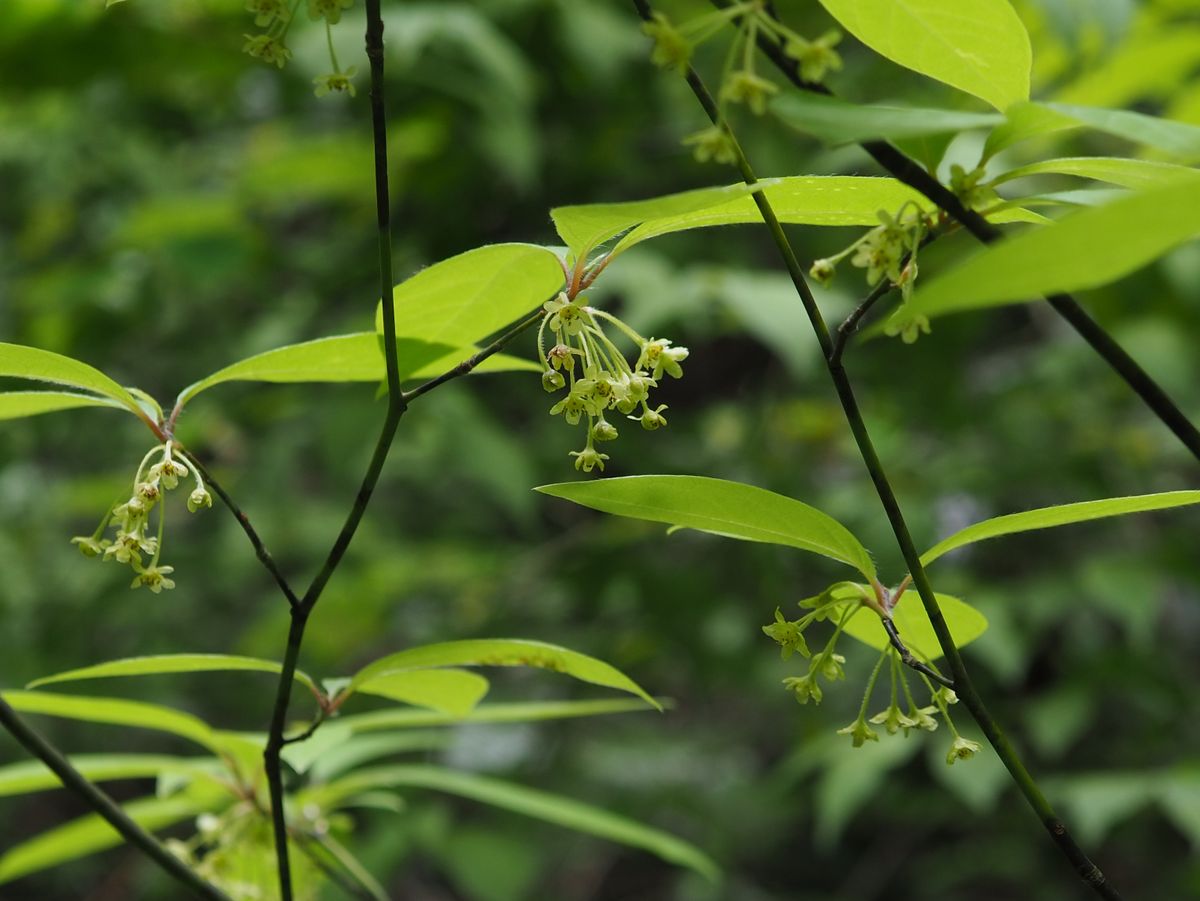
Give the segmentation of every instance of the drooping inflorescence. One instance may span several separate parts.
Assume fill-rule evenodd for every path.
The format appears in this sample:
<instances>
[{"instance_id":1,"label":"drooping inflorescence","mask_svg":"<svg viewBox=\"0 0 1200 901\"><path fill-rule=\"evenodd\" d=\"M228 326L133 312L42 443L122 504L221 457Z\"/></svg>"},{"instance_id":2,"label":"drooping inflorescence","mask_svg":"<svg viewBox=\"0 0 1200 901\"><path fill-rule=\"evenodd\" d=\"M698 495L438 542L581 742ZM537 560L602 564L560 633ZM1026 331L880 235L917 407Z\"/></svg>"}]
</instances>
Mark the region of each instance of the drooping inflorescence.
<instances>
[{"instance_id":1,"label":"drooping inflorescence","mask_svg":"<svg viewBox=\"0 0 1200 901\"><path fill-rule=\"evenodd\" d=\"M848 621L866 607L879 614L873 587L850 582L839 582L820 595L800 601L800 606L811 611L796 620L787 620L780 609L775 610L775 621L763 627L763 632L780 646L782 658L787 659L796 653L810 661L804 675L786 677L782 682L801 704L820 703L824 695L819 681L832 682L845 679L845 657L835 651ZM971 757L981 749L979 744L960 735L951 718L949 707L958 701L953 689L934 685L924 673L917 674L930 694L930 704L921 706L916 702L905 665L896 649L889 644L881 652L869 676L855 720L837 732L850 737L853 748L861 747L868 741L879 741L879 733L871 725L880 726L890 735L901 733L906 737L913 730L933 732L938 728L938 716L944 721L953 738L946 760L948 764ZM809 648L804 634L809 625L824 620L835 622L834 630L822 649L814 654ZM883 710L868 716L871 699L885 663L888 667L890 684L889 703Z\"/></svg>"},{"instance_id":2,"label":"drooping inflorescence","mask_svg":"<svg viewBox=\"0 0 1200 901\"><path fill-rule=\"evenodd\" d=\"M300 4L298 0L246 0L246 10L254 15L255 25L266 30L256 34L246 34L243 50L251 56L282 69L292 57L292 53L285 42ZM337 58L332 35L332 26L338 24L344 11L352 7L355 0L307 0L307 15L312 21L323 20L326 32L327 44L332 71L314 78L314 93L318 98L333 93L346 93L353 97L357 93L352 79L356 73L356 66L342 70Z\"/></svg>"},{"instance_id":3,"label":"drooping inflorescence","mask_svg":"<svg viewBox=\"0 0 1200 901\"><path fill-rule=\"evenodd\" d=\"M598 451L595 444L616 440L618 428L607 418L613 411L651 431L666 426L665 405L650 406L650 394L664 376L682 377L681 363L688 357L688 349L661 338L644 338L615 315L588 305L583 295L572 298L564 291L546 304L538 335L539 355L543 366L542 385L549 393L567 392L549 409L552 416L561 414L571 426L586 421L586 442L583 450L571 452L577 469L586 472L603 468L610 455ZM633 366L605 331L605 325L611 325L635 346L639 353ZM555 342L547 349L547 330Z\"/></svg>"},{"instance_id":4,"label":"drooping inflorescence","mask_svg":"<svg viewBox=\"0 0 1200 901\"><path fill-rule=\"evenodd\" d=\"M135 474L131 496L126 500L113 505L106 513L92 536L78 536L71 539L85 556L130 566L135 574L131 588L147 587L154 593L173 588L176 584L169 576L174 570L173 566L160 565L165 523L165 494L179 487L180 480L193 476L196 486L187 499L187 508L193 513L212 506L212 497L203 483L201 476L175 455L170 440L151 449L142 460ZM155 535L150 534L151 513L158 509ZM112 538L104 537L109 528L116 530Z\"/></svg>"}]
</instances>

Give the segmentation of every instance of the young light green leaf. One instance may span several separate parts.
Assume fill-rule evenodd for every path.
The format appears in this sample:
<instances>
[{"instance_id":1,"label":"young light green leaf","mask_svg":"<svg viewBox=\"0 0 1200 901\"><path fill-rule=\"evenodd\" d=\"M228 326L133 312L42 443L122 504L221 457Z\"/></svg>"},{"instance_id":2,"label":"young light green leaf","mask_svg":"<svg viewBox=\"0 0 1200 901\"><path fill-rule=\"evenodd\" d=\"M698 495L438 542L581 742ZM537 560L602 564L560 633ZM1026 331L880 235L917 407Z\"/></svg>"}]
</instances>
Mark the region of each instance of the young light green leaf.
<instances>
[{"instance_id":1,"label":"young light green leaf","mask_svg":"<svg viewBox=\"0 0 1200 901\"><path fill-rule=\"evenodd\" d=\"M1140 144L1154 147L1179 158L1189 160L1200 158L1200 126L1129 111L1050 102L1040 104L1052 112L1069 118L1082 125Z\"/></svg>"},{"instance_id":2,"label":"young light green leaf","mask_svg":"<svg viewBox=\"0 0 1200 901\"><path fill-rule=\"evenodd\" d=\"M534 490L607 513L683 527L739 539L784 545L820 554L856 568L868 578L875 578L875 568L867 550L845 527L821 511L789 497L746 484L704 477L673 475L646 475L547 485Z\"/></svg>"},{"instance_id":3,"label":"young light green leaf","mask_svg":"<svg viewBox=\"0 0 1200 901\"><path fill-rule=\"evenodd\" d=\"M548 249L537 245L515 244L490 245L474 249L427 267L395 287L394 296L397 336L447 345L452 348L472 345L532 311L563 287L563 271L558 257ZM382 306L377 309L376 329L379 334L383 332Z\"/></svg>"},{"instance_id":4,"label":"young light green leaf","mask_svg":"<svg viewBox=\"0 0 1200 901\"><path fill-rule=\"evenodd\" d=\"M461 717L469 713L488 692L489 684L487 679L475 673L460 669L446 668L388 671L366 679L355 686L353 690Z\"/></svg>"},{"instance_id":5,"label":"young light green leaf","mask_svg":"<svg viewBox=\"0 0 1200 901\"><path fill-rule=\"evenodd\" d=\"M237 671L253 671L279 673L282 668L278 662L253 657L215 654L170 654L120 659L40 678L29 683L25 688L32 689L55 683L102 678L201 672ZM315 682L307 673L297 670L294 678L316 693L317 689Z\"/></svg>"},{"instance_id":6,"label":"young light green leaf","mask_svg":"<svg viewBox=\"0 0 1200 901\"><path fill-rule=\"evenodd\" d=\"M431 711L395 708L339 717L338 724L347 726L356 734L391 729L414 729L468 723L521 723L643 711L647 708L642 700L595 699L588 700L512 702L480 705L463 717ZM660 701L660 706L668 706Z\"/></svg>"},{"instance_id":7,"label":"young light green leaf","mask_svg":"<svg viewBox=\"0 0 1200 901\"><path fill-rule=\"evenodd\" d=\"M69 762L87 779L94 782L122 779L153 778L165 773L179 774L191 777L210 777L220 765L212 758L199 757L189 758L164 755L134 754L97 754L93 755L73 755ZM58 788L61 784L59 778L40 761L23 761L0 768L0 798Z\"/></svg>"},{"instance_id":8,"label":"young light green leaf","mask_svg":"<svg viewBox=\"0 0 1200 901\"><path fill-rule=\"evenodd\" d=\"M330 749L314 762L310 770L312 780L317 783L326 782L367 762L409 752L422 752L443 749L451 742L451 734L445 730L406 730L381 732L374 734L355 734L352 726L351 734L336 747Z\"/></svg>"},{"instance_id":9,"label":"young light green leaf","mask_svg":"<svg viewBox=\"0 0 1200 901\"><path fill-rule=\"evenodd\" d=\"M317 803L330 803L368 789L384 787L424 788L453 794L650 852L669 862L692 869L711 880L716 880L720 874L717 865L695 846L667 833L602 809L571 799L492 778L423 765L396 765L365 769L316 790Z\"/></svg>"},{"instance_id":10,"label":"young light green leaf","mask_svg":"<svg viewBox=\"0 0 1200 901\"><path fill-rule=\"evenodd\" d=\"M928 212L937 207L920 193L895 179L863 176L795 176L758 183L767 185L762 192L783 224L826 226L871 226L879 224L878 211L884 210L894 214L908 202ZM617 254L647 239L689 229L737 224L762 224L761 215L752 197L744 196L724 203L676 216L665 216L645 221L627 233L614 247L613 254ZM1017 208L1006 208L986 217L993 222L1044 222L1044 218Z\"/></svg>"},{"instance_id":11,"label":"young light green leaf","mask_svg":"<svg viewBox=\"0 0 1200 901\"><path fill-rule=\"evenodd\" d=\"M569 250L577 259L587 254L596 247L642 223L657 219L684 217L709 208L724 205L735 199L744 197L756 189L776 183L777 179L767 179L752 187L741 183L729 186L699 189L638 201L576 205L560 207L551 210L551 217L559 234L566 243Z\"/></svg>"},{"instance_id":12,"label":"young light green leaf","mask_svg":"<svg viewBox=\"0 0 1200 901\"><path fill-rule=\"evenodd\" d=\"M110 698L70 696L36 691L7 691L0 695L18 712L53 716L81 721L134 727L170 733L193 741L213 751L221 750L221 739L207 724L193 715L167 707L142 702Z\"/></svg>"},{"instance_id":13,"label":"young light green leaf","mask_svg":"<svg viewBox=\"0 0 1200 901\"><path fill-rule=\"evenodd\" d=\"M1200 503L1200 490L1184 490L1146 495L1112 498L1047 507L993 518L969 526L941 541L922 555L921 562L926 565L952 550L980 541L1005 535L1084 522L1109 517L1167 509Z\"/></svg>"},{"instance_id":14,"label":"young light green leaf","mask_svg":"<svg viewBox=\"0 0 1200 901\"><path fill-rule=\"evenodd\" d=\"M1026 301L1050 293L1090 288L1113 281L1150 262L1174 246L1200 235L1200 179L1189 178L1149 191L1135 193L1102 206L1083 209L1051 225L1022 234L981 251L963 263L917 288L915 296L889 319L888 331L902 330L918 316L930 317L950 312Z\"/></svg>"},{"instance_id":15,"label":"young light green leaf","mask_svg":"<svg viewBox=\"0 0 1200 901\"><path fill-rule=\"evenodd\" d=\"M99 370L72 358L36 348L0 342L0 376L9 376L17 378L60 384L96 393L116 401L141 416L145 415L131 393Z\"/></svg>"},{"instance_id":16,"label":"young light green leaf","mask_svg":"<svg viewBox=\"0 0 1200 901\"><path fill-rule=\"evenodd\" d=\"M1046 174L1068 175L1101 181L1127 188L1144 190L1175 182L1181 179L1200 177L1200 170L1169 163L1116 157L1076 157L1045 160L1022 166L1003 173L992 180L994 184L1031 176Z\"/></svg>"},{"instance_id":17,"label":"young light green leaf","mask_svg":"<svg viewBox=\"0 0 1200 901\"><path fill-rule=\"evenodd\" d=\"M778 96L771 102L771 110L786 123L829 144L855 143L875 139L902 139L958 132L997 125L1005 120L999 113L982 113L954 110L851 103L832 97L809 93L789 92Z\"/></svg>"},{"instance_id":18,"label":"young light green leaf","mask_svg":"<svg viewBox=\"0 0 1200 901\"><path fill-rule=\"evenodd\" d=\"M472 375L506 372L542 372L542 367L534 360L502 353L496 353L485 359L472 370ZM408 374L406 378L413 381L421 381L437 377L450 370L476 353L478 348L461 348L423 365Z\"/></svg>"},{"instance_id":19,"label":"young light green leaf","mask_svg":"<svg viewBox=\"0 0 1200 901\"><path fill-rule=\"evenodd\" d=\"M523 666L543 668L562 673L582 681L631 693L660 709L660 705L638 685L614 667L598 659L558 646L537 641L514 639L479 639L449 642L416 647L377 660L356 673L346 691L353 692L384 676L407 670L454 666Z\"/></svg>"},{"instance_id":20,"label":"young light green leaf","mask_svg":"<svg viewBox=\"0 0 1200 901\"><path fill-rule=\"evenodd\" d=\"M0 885L59 864L119 845L123 840L117 831L98 815L93 814L75 820L9 848L0 858ZM219 797L212 794L190 794L162 799L151 798L135 801L123 806L124 811L137 823L150 832L162 829L213 808Z\"/></svg>"},{"instance_id":21,"label":"young light green leaf","mask_svg":"<svg viewBox=\"0 0 1200 901\"><path fill-rule=\"evenodd\" d=\"M829 13L862 43L896 63L981 98L1000 110L1029 97L1032 54L1028 33L1008 0L907 0L819 0Z\"/></svg>"},{"instance_id":22,"label":"young light green leaf","mask_svg":"<svg viewBox=\"0 0 1200 901\"><path fill-rule=\"evenodd\" d=\"M897 602L893 610L893 620L906 646L920 659L935 660L942 656L942 651L916 590L908 590ZM942 594L935 595L956 645L962 647L980 636L987 629L987 620L979 611L956 597ZM846 623L843 632L880 651L890 643L878 614L864 608Z\"/></svg>"},{"instance_id":23,"label":"young light green leaf","mask_svg":"<svg viewBox=\"0 0 1200 901\"><path fill-rule=\"evenodd\" d=\"M123 410L127 409L125 405L104 397L68 392L40 391L16 391L14 392L0 392L0 420L28 417L45 413L91 406L103 406Z\"/></svg>"}]
</instances>

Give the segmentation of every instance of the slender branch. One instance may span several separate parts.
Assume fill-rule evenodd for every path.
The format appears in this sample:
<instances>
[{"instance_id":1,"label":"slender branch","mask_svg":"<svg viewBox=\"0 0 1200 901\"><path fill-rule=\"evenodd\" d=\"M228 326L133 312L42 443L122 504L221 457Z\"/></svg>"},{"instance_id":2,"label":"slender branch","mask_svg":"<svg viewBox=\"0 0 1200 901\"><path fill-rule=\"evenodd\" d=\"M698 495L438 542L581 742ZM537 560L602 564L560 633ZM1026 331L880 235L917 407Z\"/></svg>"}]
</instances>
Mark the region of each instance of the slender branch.
<instances>
[{"instance_id":1,"label":"slender branch","mask_svg":"<svg viewBox=\"0 0 1200 901\"><path fill-rule=\"evenodd\" d=\"M775 213L762 190L751 193L806 310L826 360L828 370L865 465L868 470L940 646L950 666L955 691L967 707L1045 828L1086 884L1103 898L1119 901L1120 896L1072 838L995 720L990 714L972 682L940 608L893 489L875 449L843 365L833 360L833 342L826 324L805 279L803 271ZM751 186L758 180L729 126L719 114L715 101L694 69L688 68L687 81L712 123L726 131L744 181ZM641 18L652 22L652 13L646 0L632 0Z\"/></svg>"},{"instance_id":2,"label":"slender branch","mask_svg":"<svg viewBox=\"0 0 1200 901\"><path fill-rule=\"evenodd\" d=\"M892 291L895 286L885 277L858 305L845 319L838 328L835 334L834 343L829 356L830 361L835 364L839 364L849 340L857 330L860 322L863 318L879 300Z\"/></svg>"},{"instance_id":3,"label":"slender branch","mask_svg":"<svg viewBox=\"0 0 1200 901\"><path fill-rule=\"evenodd\" d=\"M388 391L387 412L373 453L353 504L323 564L299 603L292 608L290 626L264 756L269 790L281 901L293 901L281 759L289 702L305 628L314 607L349 546L362 520L385 463L401 418L407 410L407 402L401 388L397 357L397 342L393 290L390 208L384 91L383 22L379 0L366 0L367 21L365 43L371 71L371 93L380 285Z\"/></svg>"},{"instance_id":4,"label":"slender branch","mask_svg":"<svg viewBox=\"0 0 1200 901\"><path fill-rule=\"evenodd\" d=\"M539 322L544 314L543 308L539 308L477 353L438 376L404 393L405 400L410 402L439 386L456 378L469 374L481 363L501 350L514 339Z\"/></svg>"},{"instance_id":5,"label":"slender branch","mask_svg":"<svg viewBox=\"0 0 1200 901\"><path fill-rule=\"evenodd\" d=\"M230 901L227 895L206 881L134 821L112 798L83 776L62 753L24 722L7 702L0 698L0 722L30 754L42 761L59 779L65 788L83 800L117 831L128 843L136 847L194 896L215 901Z\"/></svg>"},{"instance_id":6,"label":"slender branch","mask_svg":"<svg viewBox=\"0 0 1200 901\"><path fill-rule=\"evenodd\" d=\"M955 683L939 673L930 666L916 658L903 641L894 620L887 618L881 618L882 623L891 645L898 653L903 664L923 674L928 678L946 687L954 688Z\"/></svg>"},{"instance_id":7,"label":"slender branch","mask_svg":"<svg viewBox=\"0 0 1200 901\"><path fill-rule=\"evenodd\" d=\"M1200 460L1200 431L1158 383L1083 308L1072 295L1064 292L1047 295L1046 299L1050 305L1126 383L1199 462ZM1002 238L1003 233L979 213L969 208L932 174L888 141L863 141L860 146L885 170L935 203L982 243L989 244ZM822 85L807 82L799 74L797 65L763 29L758 30L757 45L782 74L801 90L833 97L832 91ZM732 0L710 0L715 7L726 8L732 5Z\"/></svg>"},{"instance_id":8,"label":"slender branch","mask_svg":"<svg viewBox=\"0 0 1200 901\"><path fill-rule=\"evenodd\" d=\"M245 533L255 551L257 557L264 567L273 578L290 605L294 609L299 605L299 599L278 567L273 557L251 523L247 515L208 470L193 452L181 447L180 451L231 512Z\"/></svg>"}]
</instances>

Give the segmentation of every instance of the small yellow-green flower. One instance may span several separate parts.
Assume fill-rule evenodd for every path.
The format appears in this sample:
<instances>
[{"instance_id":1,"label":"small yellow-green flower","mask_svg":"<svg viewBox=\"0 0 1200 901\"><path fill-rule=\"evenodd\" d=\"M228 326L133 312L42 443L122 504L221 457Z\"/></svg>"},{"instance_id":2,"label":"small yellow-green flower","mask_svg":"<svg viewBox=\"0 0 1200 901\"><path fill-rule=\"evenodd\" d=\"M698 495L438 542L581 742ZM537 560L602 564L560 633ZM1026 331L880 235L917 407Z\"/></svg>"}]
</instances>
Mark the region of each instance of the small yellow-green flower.
<instances>
[{"instance_id":1,"label":"small yellow-green flower","mask_svg":"<svg viewBox=\"0 0 1200 901\"><path fill-rule=\"evenodd\" d=\"M144 586L149 588L151 592L157 594L164 590L169 590L175 588L175 582L167 577L175 569L171 566L163 566L154 565L138 570L130 587L135 589Z\"/></svg>"},{"instance_id":2,"label":"small yellow-green flower","mask_svg":"<svg viewBox=\"0 0 1200 901\"><path fill-rule=\"evenodd\" d=\"M313 79L315 87L314 93L316 97L323 97L333 93L346 93L352 97L356 96L356 89L353 83L352 79L356 72L356 67L352 67L345 72L336 72L324 75L318 76Z\"/></svg>"},{"instance_id":3,"label":"small yellow-green flower","mask_svg":"<svg viewBox=\"0 0 1200 901\"><path fill-rule=\"evenodd\" d=\"M349 9L353 4L353 0L308 0L308 16L313 20L323 18L331 25L339 23L343 9Z\"/></svg>"},{"instance_id":4,"label":"small yellow-green flower","mask_svg":"<svg viewBox=\"0 0 1200 901\"><path fill-rule=\"evenodd\" d=\"M841 729L837 730L837 734L848 735L852 738L852 746L856 748L860 747L867 741L879 741L879 735L871 729L864 718L859 717L855 722Z\"/></svg>"},{"instance_id":5,"label":"small yellow-green flower","mask_svg":"<svg viewBox=\"0 0 1200 901\"><path fill-rule=\"evenodd\" d=\"M670 22L664 14L656 12L653 16L654 21L643 24L642 29L645 34L653 39L654 43L651 59L654 64L664 68L674 68L682 74L687 70L692 54L692 45Z\"/></svg>"},{"instance_id":6,"label":"small yellow-green flower","mask_svg":"<svg viewBox=\"0 0 1200 901\"><path fill-rule=\"evenodd\" d=\"M964 760L969 759L981 750L981 745L977 742L966 739L960 736L956 736L946 758L947 765L952 765L958 760Z\"/></svg>"}]
</instances>

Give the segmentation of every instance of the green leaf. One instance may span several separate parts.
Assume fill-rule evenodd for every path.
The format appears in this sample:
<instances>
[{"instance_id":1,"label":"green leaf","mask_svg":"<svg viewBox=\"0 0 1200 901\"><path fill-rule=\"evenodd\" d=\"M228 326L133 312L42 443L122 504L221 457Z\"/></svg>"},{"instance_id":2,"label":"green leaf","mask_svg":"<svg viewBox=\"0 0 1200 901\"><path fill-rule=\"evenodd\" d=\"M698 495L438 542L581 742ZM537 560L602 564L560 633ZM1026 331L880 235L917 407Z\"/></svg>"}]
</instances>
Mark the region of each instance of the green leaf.
<instances>
[{"instance_id":1,"label":"green leaf","mask_svg":"<svg viewBox=\"0 0 1200 901\"><path fill-rule=\"evenodd\" d=\"M10 848L0 858L0 884L121 844L124 839L99 815L94 814L77 819ZM185 820L213 807L217 797L208 793L162 799L148 798L123 805L123 810L137 823L147 830L155 831Z\"/></svg>"},{"instance_id":2,"label":"green leaf","mask_svg":"<svg viewBox=\"0 0 1200 901\"><path fill-rule=\"evenodd\" d=\"M1047 507L993 518L969 526L941 541L922 555L921 562L925 566L951 550L980 541L1005 535L1083 522L1110 517L1172 508L1200 503L1200 490L1186 490L1137 496L1113 498Z\"/></svg>"},{"instance_id":3,"label":"green leaf","mask_svg":"<svg viewBox=\"0 0 1200 901\"><path fill-rule=\"evenodd\" d=\"M854 143L876 139L903 139L950 133L995 126L1005 119L997 113L978 113L954 110L895 106L874 104L854 104L832 97L809 93L791 92L777 96L771 103L771 110L786 123L827 143L836 144Z\"/></svg>"},{"instance_id":4,"label":"green leaf","mask_svg":"<svg viewBox=\"0 0 1200 901\"><path fill-rule=\"evenodd\" d=\"M716 864L696 847L667 833L576 800L487 777L422 765L395 765L361 770L315 791L320 803L327 803L369 789L383 787L425 788L453 794L650 852L669 862L692 869L711 880L717 880L719 873Z\"/></svg>"},{"instance_id":5,"label":"green leaf","mask_svg":"<svg viewBox=\"0 0 1200 901\"><path fill-rule=\"evenodd\" d=\"M1045 160L1022 166L1005 172L993 179L993 185L1020 178L1045 174L1056 174L1082 177L1139 190L1144 190L1175 182L1184 178L1200 177L1200 171L1192 168L1163 162L1111 157L1077 157Z\"/></svg>"},{"instance_id":6,"label":"green leaf","mask_svg":"<svg viewBox=\"0 0 1200 901\"><path fill-rule=\"evenodd\" d=\"M429 266L394 288L397 336L458 347L472 345L518 319L527 315L563 287L563 273L558 257L547 248L528 244L498 244L481 247ZM383 334L381 304L376 314L376 331Z\"/></svg>"},{"instance_id":7,"label":"green leaf","mask_svg":"<svg viewBox=\"0 0 1200 901\"><path fill-rule=\"evenodd\" d=\"M1190 160L1200 157L1200 126L1129 111L1058 103L1041 103L1044 108L1068 118L1079 124L1140 144L1157 148L1177 157Z\"/></svg>"},{"instance_id":8,"label":"green leaf","mask_svg":"<svg viewBox=\"0 0 1200 901\"><path fill-rule=\"evenodd\" d=\"M588 700L515 702L480 705L463 717L438 712L408 709L390 709L339 717L338 724L350 727L354 734L390 729L406 729L470 723L520 723L644 711L646 707L641 700L607 699Z\"/></svg>"},{"instance_id":9,"label":"green leaf","mask_svg":"<svg viewBox=\"0 0 1200 901\"><path fill-rule=\"evenodd\" d=\"M936 660L942 656L942 651L919 596L915 590L908 590L897 602L893 610L893 620L906 646L921 659ZM987 629L987 620L978 610L953 596L936 593L935 597L957 646L962 647L980 636ZM879 616L868 608L861 608L845 625L844 632L879 651L890 643Z\"/></svg>"},{"instance_id":10,"label":"green leaf","mask_svg":"<svg viewBox=\"0 0 1200 901\"><path fill-rule=\"evenodd\" d=\"M460 669L420 669L383 672L356 685L353 690L461 717L469 713L488 692L489 684L487 679L475 673Z\"/></svg>"},{"instance_id":11,"label":"green leaf","mask_svg":"<svg viewBox=\"0 0 1200 901\"><path fill-rule=\"evenodd\" d=\"M238 671L254 671L278 673L283 669L278 662L253 657L215 654L173 654L146 656L120 659L40 678L29 683L25 688L32 689L49 684L90 679L197 672ZM304 672L296 670L295 679L317 693L317 687L313 679Z\"/></svg>"},{"instance_id":12,"label":"green leaf","mask_svg":"<svg viewBox=\"0 0 1200 901\"><path fill-rule=\"evenodd\" d=\"M646 475L542 486L534 490L611 514L662 523L745 540L778 544L810 551L850 565L869 578L875 578L875 568L867 550L845 527L824 513L797 500L750 485L705 477L673 475Z\"/></svg>"},{"instance_id":13,"label":"green leaf","mask_svg":"<svg viewBox=\"0 0 1200 901\"><path fill-rule=\"evenodd\" d=\"M102 406L125 410L126 406L104 397L66 392L40 391L17 391L13 392L0 392L0 420L20 418L58 411L90 406Z\"/></svg>"},{"instance_id":14,"label":"green leaf","mask_svg":"<svg viewBox=\"0 0 1200 901\"><path fill-rule=\"evenodd\" d=\"M497 353L485 359L472 370L472 375L506 372L542 372L542 367L534 360L501 353ZM409 373L405 378L415 381L421 381L437 377L453 368L476 353L478 349L473 347L459 349L430 362Z\"/></svg>"},{"instance_id":15,"label":"green leaf","mask_svg":"<svg viewBox=\"0 0 1200 901\"><path fill-rule=\"evenodd\" d=\"M382 732L374 734L353 734L353 726L351 734L336 747L330 749L311 765L311 779L315 782L326 782L367 762L408 752L424 752L443 749L450 743L451 734L444 730L407 730Z\"/></svg>"},{"instance_id":16,"label":"green leaf","mask_svg":"<svg viewBox=\"0 0 1200 901\"><path fill-rule=\"evenodd\" d=\"M0 343L0 376L9 376L17 378L61 384L102 395L118 402L140 416L145 416L141 408L131 393L102 372L78 360L40 349L14 344Z\"/></svg>"},{"instance_id":17,"label":"green leaf","mask_svg":"<svg viewBox=\"0 0 1200 901\"><path fill-rule=\"evenodd\" d=\"M1028 33L1007 0L865 0L820 0L828 12L862 43L898 64L977 96L1000 110L1029 97L1032 54Z\"/></svg>"},{"instance_id":18,"label":"green leaf","mask_svg":"<svg viewBox=\"0 0 1200 901\"><path fill-rule=\"evenodd\" d=\"M17 712L54 716L81 721L135 727L170 733L193 741L211 750L220 752L222 746L220 738L207 724L193 715L163 706L121 699L62 695L43 692L9 691L0 694Z\"/></svg>"},{"instance_id":19,"label":"green leaf","mask_svg":"<svg viewBox=\"0 0 1200 901\"><path fill-rule=\"evenodd\" d=\"M685 217L709 208L723 206L736 199L745 197L753 191L777 183L779 179L767 179L752 187L742 183L729 186L699 189L637 201L578 205L559 207L551 210L551 217L560 236L576 259L587 255L591 250L642 223L658 219Z\"/></svg>"},{"instance_id":20,"label":"green leaf","mask_svg":"<svg viewBox=\"0 0 1200 901\"><path fill-rule=\"evenodd\" d=\"M69 763L87 779L94 782L122 779L155 778L162 774L169 773L189 776L211 776L219 765L213 758L201 757L188 758L164 755L136 754L71 755ZM40 761L24 761L0 768L0 797L11 796L58 788L62 785L57 776Z\"/></svg>"},{"instance_id":21,"label":"green leaf","mask_svg":"<svg viewBox=\"0 0 1200 901\"><path fill-rule=\"evenodd\" d=\"M638 685L618 670L601 660L558 646L537 641L514 639L479 639L449 642L416 647L377 660L360 670L352 679L346 691L355 691L383 676L406 670L451 666L525 666L549 669L589 683L624 691L636 695L660 710L660 705Z\"/></svg>"},{"instance_id":22,"label":"green leaf","mask_svg":"<svg viewBox=\"0 0 1200 901\"><path fill-rule=\"evenodd\" d=\"M1029 231L978 252L963 263L918 287L912 299L890 317L888 331L904 328L917 314L930 317L950 312L1025 301L1051 293L1095 287L1117 279L1145 265L1173 247L1200 234L1200 179L1186 179L1149 191L1135 193L1102 206L1086 208L1042 228Z\"/></svg>"}]
</instances>

